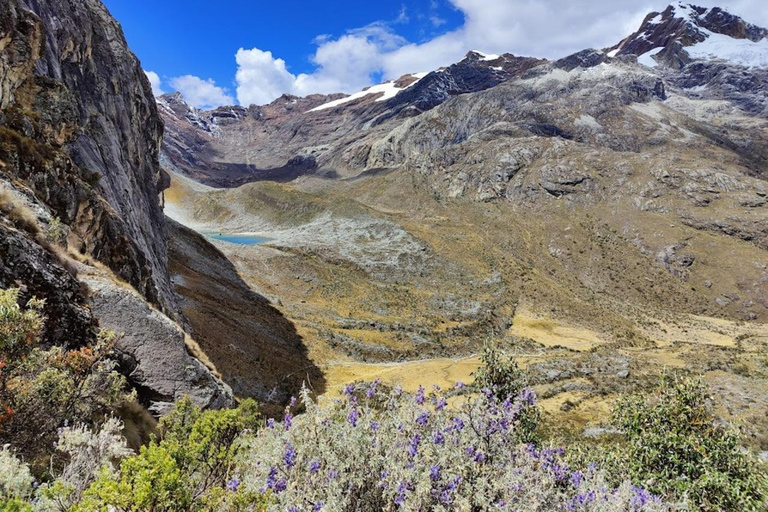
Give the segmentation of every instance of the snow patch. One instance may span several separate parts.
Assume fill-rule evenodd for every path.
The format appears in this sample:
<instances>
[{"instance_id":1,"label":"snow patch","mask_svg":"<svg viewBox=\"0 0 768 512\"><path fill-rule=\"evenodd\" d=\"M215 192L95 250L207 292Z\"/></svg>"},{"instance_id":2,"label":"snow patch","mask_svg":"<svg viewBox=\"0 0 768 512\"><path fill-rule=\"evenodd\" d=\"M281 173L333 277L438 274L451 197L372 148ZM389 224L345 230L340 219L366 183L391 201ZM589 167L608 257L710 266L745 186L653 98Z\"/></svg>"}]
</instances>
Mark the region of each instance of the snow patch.
<instances>
[{"instance_id":1,"label":"snow patch","mask_svg":"<svg viewBox=\"0 0 768 512\"><path fill-rule=\"evenodd\" d=\"M615 49L607 53L608 58L612 58L616 57L616 56L620 50L620 48Z\"/></svg>"},{"instance_id":2,"label":"snow patch","mask_svg":"<svg viewBox=\"0 0 768 512\"><path fill-rule=\"evenodd\" d=\"M651 58L658 54L664 47L656 47L641 55L638 58L638 63L651 68L655 67L659 64Z\"/></svg>"},{"instance_id":3,"label":"snow patch","mask_svg":"<svg viewBox=\"0 0 768 512\"><path fill-rule=\"evenodd\" d=\"M716 59L722 59L747 67L768 67L768 38L757 42L746 39L735 39L725 35L712 32L704 29L699 29L707 35L707 39L685 49L692 58L705 60Z\"/></svg>"},{"instance_id":4,"label":"snow patch","mask_svg":"<svg viewBox=\"0 0 768 512\"><path fill-rule=\"evenodd\" d=\"M323 104L308 111L309 112L315 112L339 106L365 97L370 95L381 94L381 96L374 101L378 102L385 101L394 97L400 92L414 85L429 73L420 73L409 75L417 79L408 86L401 88L396 86L394 80L370 87L364 90L346 97Z\"/></svg>"}]
</instances>

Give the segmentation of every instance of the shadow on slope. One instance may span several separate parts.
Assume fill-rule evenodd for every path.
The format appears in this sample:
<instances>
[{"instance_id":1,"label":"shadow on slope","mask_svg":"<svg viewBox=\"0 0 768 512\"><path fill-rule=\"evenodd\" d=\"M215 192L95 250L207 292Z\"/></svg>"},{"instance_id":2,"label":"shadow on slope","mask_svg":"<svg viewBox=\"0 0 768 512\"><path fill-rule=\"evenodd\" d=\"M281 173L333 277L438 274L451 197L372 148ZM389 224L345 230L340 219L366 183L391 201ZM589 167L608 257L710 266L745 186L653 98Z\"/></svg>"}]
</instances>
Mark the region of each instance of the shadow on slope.
<instances>
[{"instance_id":1,"label":"shadow on slope","mask_svg":"<svg viewBox=\"0 0 768 512\"><path fill-rule=\"evenodd\" d=\"M183 312L189 320L194 338L221 375L223 380L230 385L237 396L253 397L263 403L282 404L299 391L303 382L307 382L314 392L320 394L325 390L325 380L319 368L308 358L305 344L292 323L265 298L251 290L238 274L233 264L217 249L196 232L168 219L170 235L169 246L170 265L176 292L181 296Z\"/></svg>"}]
</instances>

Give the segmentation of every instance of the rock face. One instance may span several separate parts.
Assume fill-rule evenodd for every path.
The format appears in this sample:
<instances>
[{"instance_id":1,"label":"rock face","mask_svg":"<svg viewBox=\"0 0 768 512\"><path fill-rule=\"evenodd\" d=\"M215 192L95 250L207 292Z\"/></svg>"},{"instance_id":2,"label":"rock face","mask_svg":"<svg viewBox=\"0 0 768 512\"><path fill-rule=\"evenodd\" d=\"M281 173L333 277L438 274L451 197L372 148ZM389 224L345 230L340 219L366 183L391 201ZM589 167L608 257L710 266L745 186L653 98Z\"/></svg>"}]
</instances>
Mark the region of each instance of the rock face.
<instances>
[{"instance_id":1,"label":"rock face","mask_svg":"<svg viewBox=\"0 0 768 512\"><path fill-rule=\"evenodd\" d=\"M91 289L91 311L99 318L101 327L108 329L119 336L116 347L121 370L137 390L151 412L157 415L163 415L171 409L175 401L187 396L199 407L217 409L232 406L234 401L231 389L216 379L202 363L187 353L185 335L181 328L160 312L150 307L143 298L133 291L112 281L107 274L83 267L83 279Z\"/></svg>"},{"instance_id":2,"label":"rock face","mask_svg":"<svg viewBox=\"0 0 768 512\"><path fill-rule=\"evenodd\" d=\"M0 287L20 286L26 298L33 295L46 300L46 342L73 347L92 342L97 326L123 333L118 346L123 370L145 404L160 415L175 401L188 393L199 406L217 408L233 404L232 392L207 368L186 352L184 332L166 315L184 323L169 277L166 223L160 198L170 179L158 164L163 127L147 78L127 46L120 27L99 0L0 0L0 227ZM75 253L85 262L90 256L112 269L76 264L68 255Z\"/></svg>"},{"instance_id":3,"label":"rock face","mask_svg":"<svg viewBox=\"0 0 768 512\"><path fill-rule=\"evenodd\" d=\"M94 320L81 286L77 279L61 263L54 254L47 251L27 234L8 225L4 218L0 221L0 288L20 287L23 293L22 300L27 301L33 296L46 298L44 310L46 318L46 336L49 341L65 347L76 347L91 341L94 324Z\"/></svg>"},{"instance_id":4,"label":"rock face","mask_svg":"<svg viewBox=\"0 0 768 512\"><path fill-rule=\"evenodd\" d=\"M158 161L158 151L162 135L162 126L149 84L136 58L128 49L119 25L98 0L74 1L2 0L0 19L3 35L0 45L0 103L3 113L0 124L17 135L17 147L29 151L15 151L7 145L2 158L9 164L1 171L9 178L21 179L73 230L78 250L96 257L137 288L149 300L170 313L176 309L167 275L166 230L158 196L165 180Z\"/></svg>"}]
</instances>

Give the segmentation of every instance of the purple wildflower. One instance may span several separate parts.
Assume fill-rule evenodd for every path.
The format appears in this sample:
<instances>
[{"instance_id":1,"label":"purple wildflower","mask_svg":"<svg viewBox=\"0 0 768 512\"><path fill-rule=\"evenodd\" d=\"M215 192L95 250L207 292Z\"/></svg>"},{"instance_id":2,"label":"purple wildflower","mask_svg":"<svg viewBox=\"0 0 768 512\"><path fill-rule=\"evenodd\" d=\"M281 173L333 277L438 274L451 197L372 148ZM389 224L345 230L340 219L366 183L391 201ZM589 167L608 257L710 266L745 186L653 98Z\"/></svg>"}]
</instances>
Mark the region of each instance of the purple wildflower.
<instances>
[{"instance_id":1,"label":"purple wildflower","mask_svg":"<svg viewBox=\"0 0 768 512\"><path fill-rule=\"evenodd\" d=\"M415 457L418 453L418 449L421 439L420 434L415 434L409 444L407 451L411 457Z\"/></svg>"},{"instance_id":2,"label":"purple wildflower","mask_svg":"<svg viewBox=\"0 0 768 512\"><path fill-rule=\"evenodd\" d=\"M430 479L435 482L439 480L440 478L441 467L438 465L432 465L434 466L430 466Z\"/></svg>"},{"instance_id":3,"label":"purple wildflower","mask_svg":"<svg viewBox=\"0 0 768 512\"><path fill-rule=\"evenodd\" d=\"M314 474L318 472L321 466L320 462L316 461L318 460L314 460L310 462L309 467L309 472Z\"/></svg>"},{"instance_id":4,"label":"purple wildflower","mask_svg":"<svg viewBox=\"0 0 768 512\"><path fill-rule=\"evenodd\" d=\"M418 387L415 397L415 403L419 405L423 405L425 400L425 389L421 386Z\"/></svg>"},{"instance_id":5,"label":"purple wildflower","mask_svg":"<svg viewBox=\"0 0 768 512\"><path fill-rule=\"evenodd\" d=\"M297 454L295 450L290 443L287 443L285 448L283 460L285 464L288 468L292 468L295 464Z\"/></svg>"},{"instance_id":6,"label":"purple wildflower","mask_svg":"<svg viewBox=\"0 0 768 512\"><path fill-rule=\"evenodd\" d=\"M536 405L537 399L536 393L530 388L524 388L520 395L520 400L525 403L531 406Z\"/></svg>"},{"instance_id":7,"label":"purple wildflower","mask_svg":"<svg viewBox=\"0 0 768 512\"><path fill-rule=\"evenodd\" d=\"M275 425L275 421L273 418L269 418L266 423L267 427L271 429L274 429Z\"/></svg>"},{"instance_id":8,"label":"purple wildflower","mask_svg":"<svg viewBox=\"0 0 768 512\"><path fill-rule=\"evenodd\" d=\"M373 430L375 432L379 430L380 426L380 422L376 421L372 421L370 427L371 425L371 430Z\"/></svg>"},{"instance_id":9,"label":"purple wildflower","mask_svg":"<svg viewBox=\"0 0 768 512\"><path fill-rule=\"evenodd\" d=\"M238 489L241 483L237 478L232 478L227 484L227 489L232 492L236 492Z\"/></svg>"},{"instance_id":10,"label":"purple wildflower","mask_svg":"<svg viewBox=\"0 0 768 512\"><path fill-rule=\"evenodd\" d=\"M286 431L291 429L293 417L290 413L286 413L283 420L283 425Z\"/></svg>"},{"instance_id":11,"label":"purple wildflower","mask_svg":"<svg viewBox=\"0 0 768 512\"><path fill-rule=\"evenodd\" d=\"M415 420L416 424L422 427L426 427L428 423L429 419L429 413L425 411L420 414L419 415Z\"/></svg>"},{"instance_id":12,"label":"purple wildflower","mask_svg":"<svg viewBox=\"0 0 768 512\"><path fill-rule=\"evenodd\" d=\"M312 512L318 512L322 509L323 505L323 503L321 502L316 502L313 507Z\"/></svg>"},{"instance_id":13,"label":"purple wildflower","mask_svg":"<svg viewBox=\"0 0 768 512\"><path fill-rule=\"evenodd\" d=\"M571 476L569 480L570 483L576 488L580 487L583 481L584 477L584 475L579 471L575 471Z\"/></svg>"},{"instance_id":14,"label":"purple wildflower","mask_svg":"<svg viewBox=\"0 0 768 512\"><path fill-rule=\"evenodd\" d=\"M440 431L436 431L432 436L432 440L435 445L442 445L444 442L444 436L442 432Z\"/></svg>"},{"instance_id":15,"label":"purple wildflower","mask_svg":"<svg viewBox=\"0 0 768 512\"><path fill-rule=\"evenodd\" d=\"M347 419L347 420L351 426L356 428L359 417L359 413L357 409L356 408L352 408L348 414Z\"/></svg>"}]
</instances>

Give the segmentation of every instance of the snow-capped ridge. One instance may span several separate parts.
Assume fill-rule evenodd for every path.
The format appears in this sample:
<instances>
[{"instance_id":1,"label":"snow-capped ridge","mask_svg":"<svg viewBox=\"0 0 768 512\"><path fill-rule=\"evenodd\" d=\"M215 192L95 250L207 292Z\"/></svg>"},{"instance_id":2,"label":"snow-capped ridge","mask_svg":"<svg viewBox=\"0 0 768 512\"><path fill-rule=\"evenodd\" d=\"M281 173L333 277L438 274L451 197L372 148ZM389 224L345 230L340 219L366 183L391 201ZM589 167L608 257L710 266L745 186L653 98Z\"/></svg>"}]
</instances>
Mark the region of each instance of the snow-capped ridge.
<instances>
[{"instance_id":1,"label":"snow-capped ridge","mask_svg":"<svg viewBox=\"0 0 768 512\"><path fill-rule=\"evenodd\" d=\"M728 61L734 64L748 67L768 65L768 30L752 24L718 7L708 8L679 1L670 5L662 12L652 12L645 19L638 30L607 51L607 55L612 58L624 55L636 55L641 64L652 66L660 64L681 69L692 60L702 60L719 59Z\"/></svg>"},{"instance_id":2,"label":"snow-capped ridge","mask_svg":"<svg viewBox=\"0 0 768 512\"><path fill-rule=\"evenodd\" d=\"M393 80L369 87L359 92L346 97L323 104L308 111L309 112L315 112L337 107L352 102L370 95L380 94L380 96L374 100L378 103L392 98L402 91L411 87L427 75L427 72L407 75L397 80Z\"/></svg>"}]
</instances>

